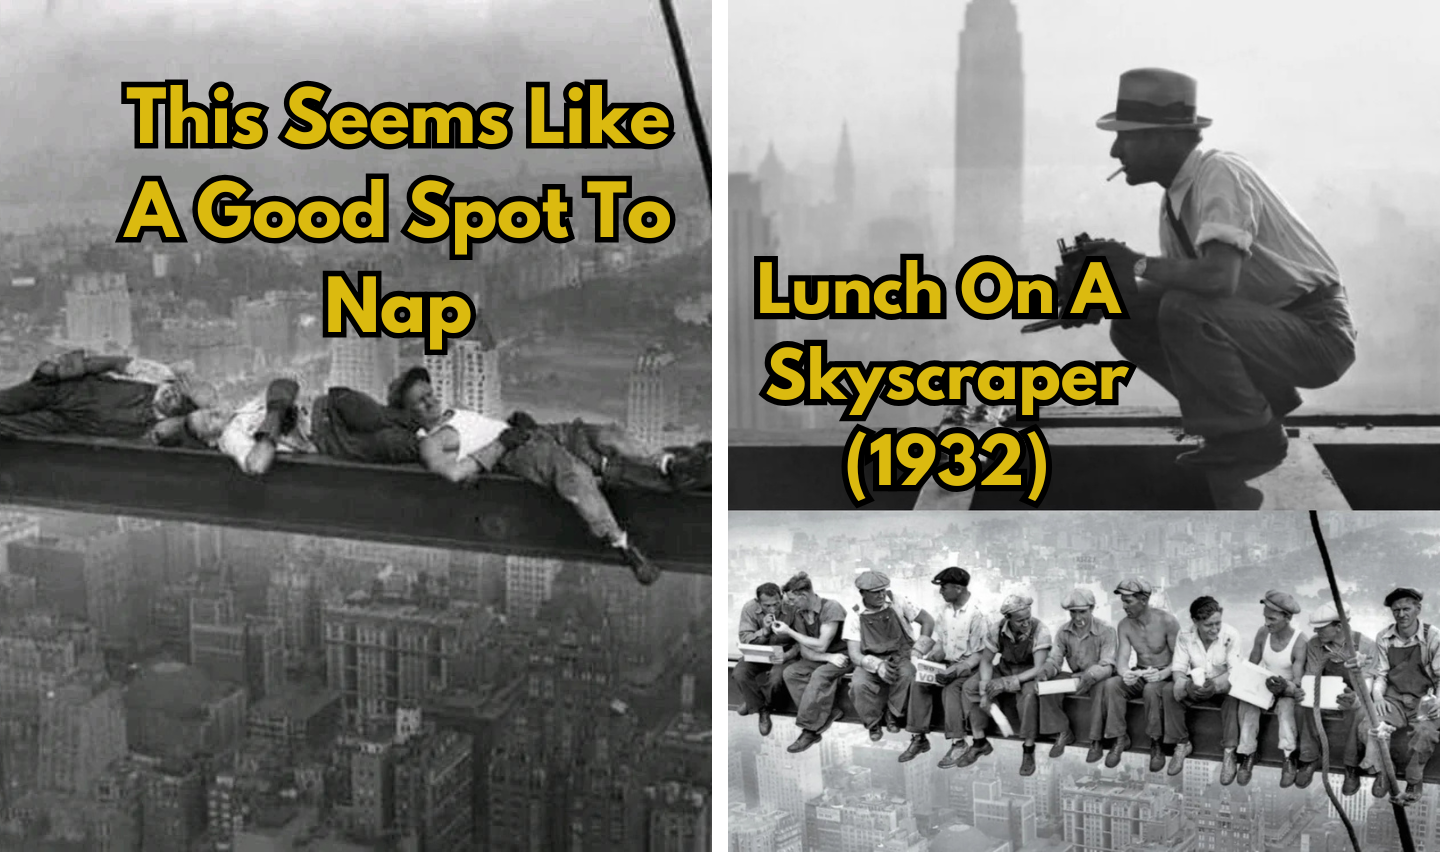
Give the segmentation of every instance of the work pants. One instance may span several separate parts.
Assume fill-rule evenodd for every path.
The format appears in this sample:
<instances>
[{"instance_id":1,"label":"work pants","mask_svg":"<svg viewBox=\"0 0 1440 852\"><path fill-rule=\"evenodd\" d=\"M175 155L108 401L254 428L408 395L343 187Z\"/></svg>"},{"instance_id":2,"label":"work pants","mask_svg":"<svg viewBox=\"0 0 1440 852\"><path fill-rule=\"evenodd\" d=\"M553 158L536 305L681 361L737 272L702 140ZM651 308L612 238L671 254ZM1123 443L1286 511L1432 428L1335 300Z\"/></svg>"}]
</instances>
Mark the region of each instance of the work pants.
<instances>
[{"instance_id":1,"label":"work pants","mask_svg":"<svg viewBox=\"0 0 1440 852\"><path fill-rule=\"evenodd\" d=\"M1174 684L1170 680L1151 682L1137 680L1133 686L1126 686L1121 676L1113 676L1105 681L1102 687L1104 695L1104 722L1102 730L1104 738L1113 739L1127 735L1127 703L1134 698L1143 698L1146 718L1146 735L1153 741L1160 741L1164 733L1164 695L1173 693Z\"/></svg>"},{"instance_id":2,"label":"work pants","mask_svg":"<svg viewBox=\"0 0 1440 852\"><path fill-rule=\"evenodd\" d=\"M1258 743L1258 735L1260 722L1263 711L1257 706L1244 702L1239 702L1238 713L1239 734L1237 752L1241 755L1255 754ZM1279 723L1278 747L1283 754L1289 754L1297 748L1297 726L1295 718L1296 711L1294 698L1280 697L1276 699L1273 711Z\"/></svg>"},{"instance_id":3,"label":"work pants","mask_svg":"<svg viewBox=\"0 0 1440 852\"><path fill-rule=\"evenodd\" d=\"M948 740L961 740L965 738L968 713L963 696L963 691L969 682L979 677L973 672L966 677L960 677L943 686L913 682L910 691L906 730L912 733L928 733L933 711L933 698L936 692L940 694L944 718L944 731Z\"/></svg>"},{"instance_id":4,"label":"work pants","mask_svg":"<svg viewBox=\"0 0 1440 852\"><path fill-rule=\"evenodd\" d=\"M861 668L855 668L851 681L851 699L863 725L868 729L873 729L883 723L887 709L892 719L897 720L905 717L910 691L915 672L913 664L908 657L899 660L900 674L893 683L887 684L880 677Z\"/></svg>"},{"instance_id":5,"label":"work pants","mask_svg":"<svg viewBox=\"0 0 1440 852\"><path fill-rule=\"evenodd\" d=\"M797 707L796 726L804 730L815 731L825 724L832 712L839 685L850 666L838 667L832 664L802 658L794 659L785 666L780 676Z\"/></svg>"}]
</instances>

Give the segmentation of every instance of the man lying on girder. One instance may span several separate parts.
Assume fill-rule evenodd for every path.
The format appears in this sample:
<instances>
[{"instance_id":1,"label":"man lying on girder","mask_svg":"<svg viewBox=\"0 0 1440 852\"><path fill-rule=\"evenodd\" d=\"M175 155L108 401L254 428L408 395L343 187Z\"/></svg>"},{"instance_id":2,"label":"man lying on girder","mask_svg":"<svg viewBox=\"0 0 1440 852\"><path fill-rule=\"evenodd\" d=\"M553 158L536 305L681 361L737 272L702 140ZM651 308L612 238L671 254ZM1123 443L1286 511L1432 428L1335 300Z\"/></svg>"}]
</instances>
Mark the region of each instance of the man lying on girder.
<instances>
[{"instance_id":1,"label":"man lying on girder","mask_svg":"<svg viewBox=\"0 0 1440 852\"><path fill-rule=\"evenodd\" d=\"M28 381L0 390L0 437L34 437L72 435L105 438L142 438L167 417L182 415L213 403L214 389L192 380L183 367L173 368L157 362L120 355L95 355L77 349L40 364Z\"/></svg>"}]
</instances>

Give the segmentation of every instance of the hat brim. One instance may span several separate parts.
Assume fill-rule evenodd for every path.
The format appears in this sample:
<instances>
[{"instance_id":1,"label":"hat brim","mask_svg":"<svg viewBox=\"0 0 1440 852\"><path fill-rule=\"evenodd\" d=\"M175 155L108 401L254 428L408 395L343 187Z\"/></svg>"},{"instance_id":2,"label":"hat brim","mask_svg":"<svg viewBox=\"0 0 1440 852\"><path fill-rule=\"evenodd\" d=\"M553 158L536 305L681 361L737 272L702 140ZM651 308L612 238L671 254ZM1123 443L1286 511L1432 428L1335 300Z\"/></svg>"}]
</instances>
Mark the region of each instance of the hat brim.
<instances>
[{"instance_id":1,"label":"hat brim","mask_svg":"<svg viewBox=\"0 0 1440 852\"><path fill-rule=\"evenodd\" d=\"M1203 129L1212 125L1212 119L1198 115L1192 122L1176 124L1168 123L1164 124L1117 120L1115 111L1098 118L1096 126L1103 131L1115 132L1154 129L1172 129L1176 130Z\"/></svg>"}]
</instances>

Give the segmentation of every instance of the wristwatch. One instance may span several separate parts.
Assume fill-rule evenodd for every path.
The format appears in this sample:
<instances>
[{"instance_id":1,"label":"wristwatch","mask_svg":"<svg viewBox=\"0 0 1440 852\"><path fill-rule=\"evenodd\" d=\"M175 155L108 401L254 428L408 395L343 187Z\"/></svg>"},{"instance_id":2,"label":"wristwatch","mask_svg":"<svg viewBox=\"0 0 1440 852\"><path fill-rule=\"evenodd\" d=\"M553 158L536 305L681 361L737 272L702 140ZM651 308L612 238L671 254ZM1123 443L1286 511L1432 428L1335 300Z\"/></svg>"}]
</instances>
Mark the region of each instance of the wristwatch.
<instances>
[{"instance_id":1,"label":"wristwatch","mask_svg":"<svg viewBox=\"0 0 1440 852\"><path fill-rule=\"evenodd\" d=\"M1133 269L1133 273L1136 278L1140 278L1144 276L1147 266L1148 257L1142 255L1135 263Z\"/></svg>"}]
</instances>

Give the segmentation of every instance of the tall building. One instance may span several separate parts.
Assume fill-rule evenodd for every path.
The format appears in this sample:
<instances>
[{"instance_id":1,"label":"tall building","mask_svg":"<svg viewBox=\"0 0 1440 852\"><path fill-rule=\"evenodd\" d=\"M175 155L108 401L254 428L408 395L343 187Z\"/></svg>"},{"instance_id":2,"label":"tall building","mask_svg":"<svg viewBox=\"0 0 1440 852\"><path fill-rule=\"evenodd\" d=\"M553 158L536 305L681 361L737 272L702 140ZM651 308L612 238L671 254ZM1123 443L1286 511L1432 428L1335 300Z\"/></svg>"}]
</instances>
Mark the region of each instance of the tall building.
<instances>
[{"instance_id":1,"label":"tall building","mask_svg":"<svg viewBox=\"0 0 1440 852\"><path fill-rule=\"evenodd\" d=\"M101 677L77 679L46 692L42 698L40 713L38 766L38 785L42 790L87 795L96 781L110 764L127 754L126 723L121 691Z\"/></svg>"},{"instance_id":2,"label":"tall building","mask_svg":"<svg viewBox=\"0 0 1440 852\"><path fill-rule=\"evenodd\" d=\"M199 766L190 762L156 762L142 771L142 848L151 852L190 852L203 834L206 809L204 782Z\"/></svg>"},{"instance_id":3,"label":"tall building","mask_svg":"<svg viewBox=\"0 0 1440 852\"><path fill-rule=\"evenodd\" d=\"M555 577L564 566L559 560L528 556L510 555L505 558L505 592L506 612L509 617L522 620L534 618L539 609L552 595Z\"/></svg>"},{"instance_id":4,"label":"tall building","mask_svg":"<svg viewBox=\"0 0 1440 852\"><path fill-rule=\"evenodd\" d=\"M848 122L842 125L841 137L834 169L834 185L835 199L842 213L848 214L853 211L855 188L855 165L848 132Z\"/></svg>"},{"instance_id":5,"label":"tall building","mask_svg":"<svg viewBox=\"0 0 1440 852\"><path fill-rule=\"evenodd\" d=\"M858 794L827 791L824 795L813 798L805 804L806 847L834 852L872 852L897 835L906 839L917 828L912 807L905 800L875 792Z\"/></svg>"},{"instance_id":6,"label":"tall building","mask_svg":"<svg viewBox=\"0 0 1440 852\"><path fill-rule=\"evenodd\" d=\"M1263 847L1264 818L1255 796L1246 788L1213 785L1195 799L1185 803L1188 814L1195 822L1199 848L1212 852L1255 852Z\"/></svg>"},{"instance_id":7,"label":"tall building","mask_svg":"<svg viewBox=\"0 0 1440 852\"><path fill-rule=\"evenodd\" d=\"M990 836L1010 841L1018 849L1023 849L1036 839L1036 800L1030 796L1008 794L1004 792L998 779L976 782L973 802L975 825Z\"/></svg>"},{"instance_id":8,"label":"tall building","mask_svg":"<svg viewBox=\"0 0 1440 852\"><path fill-rule=\"evenodd\" d=\"M866 743L852 746L851 760L854 765L871 769L872 784L893 796L907 800L917 814L929 814L938 810L940 803L935 801L934 786L931 782L934 768L923 761L899 763L898 757L907 744L896 738L875 743Z\"/></svg>"},{"instance_id":9,"label":"tall building","mask_svg":"<svg viewBox=\"0 0 1440 852\"><path fill-rule=\"evenodd\" d=\"M629 378L627 414L627 431L637 439L654 448L662 446L668 442L667 435L676 431L680 425L680 410L679 389L674 368L675 357L661 345L651 345L638 358Z\"/></svg>"},{"instance_id":10,"label":"tall building","mask_svg":"<svg viewBox=\"0 0 1440 852\"><path fill-rule=\"evenodd\" d=\"M819 750L812 749L794 755L786 751L787 744L773 734L764 741L755 757L755 771L759 789L759 802L762 807L770 807L803 818L806 813L806 803L823 793L823 780Z\"/></svg>"},{"instance_id":11,"label":"tall building","mask_svg":"<svg viewBox=\"0 0 1440 852\"><path fill-rule=\"evenodd\" d=\"M749 809L742 803L730 804L730 812L727 824L730 852L803 852L803 825L795 815L767 808Z\"/></svg>"},{"instance_id":12,"label":"tall building","mask_svg":"<svg viewBox=\"0 0 1440 852\"><path fill-rule=\"evenodd\" d=\"M364 338L349 335L330 338L330 370L327 387L347 387L367 394L378 400L385 400L389 384L399 373L399 348L397 339L384 336L376 338Z\"/></svg>"},{"instance_id":13,"label":"tall building","mask_svg":"<svg viewBox=\"0 0 1440 852\"><path fill-rule=\"evenodd\" d=\"M1016 10L1011 0L971 0L966 10L965 25L959 37L959 61L956 80L956 106L954 220L954 246L959 263L982 254L997 255L1018 268L1026 268L1017 253L1022 249L1022 191L1024 90L1021 43Z\"/></svg>"},{"instance_id":14,"label":"tall building","mask_svg":"<svg viewBox=\"0 0 1440 852\"><path fill-rule=\"evenodd\" d=\"M1074 852L1116 852L1133 843L1175 843L1185 832L1180 797L1169 787L1144 782L1144 775L1132 776L1128 770L1122 770L1116 778L1094 775L1071 780L1061 787L1064 841L1074 844Z\"/></svg>"},{"instance_id":15,"label":"tall building","mask_svg":"<svg viewBox=\"0 0 1440 852\"><path fill-rule=\"evenodd\" d=\"M425 354L424 365L431 375L433 391L443 406L473 410L492 417L504 417L504 410L501 395L501 375L500 352L492 335L482 318L477 317L475 326L465 338L451 341L445 354Z\"/></svg>"},{"instance_id":16,"label":"tall building","mask_svg":"<svg viewBox=\"0 0 1440 852\"><path fill-rule=\"evenodd\" d=\"M124 273L80 273L72 279L70 288L66 293L66 338L73 344L100 352L121 353L130 351L133 341L131 296Z\"/></svg>"},{"instance_id":17,"label":"tall building","mask_svg":"<svg viewBox=\"0 0 1440 852\"><path fill-rule=\"evenodd\" d=\"M285 657L287 661L299 660L305 653L320 648L321 608L321 589L313 573L293 566L272 570L266 592L267 615L281 625Z\"/></svg>"},{"instance_id":18,"label":"tall building","mask_svg":"<svg viewBox=\"0 0 1440 852\"><path fill-rule=\"evenodd\" d=\"M190 633L190 662L215 680L245 686L248 690L249 702L256 702L280 688L284 682L284 657L283 626L277 620L252 616L219 623L192 622Z\"/></svg>"},{"instance_id":19,"label":"tall building","mask_svg":"<svg viewBox=\"0 0 1440 852\"><path fill-rule=\"evenodd\" d=\"M770 348L779 342L779 321L771 319L755 319L755 255L776 255L778 249L769 217L763 212L761 185L748 174L732 173L730 177L729 243L730 349L729 411L731 429L756 430L768 428L777 422L778 409L757 396L766 377L764 358Z\"/></svg>"},{"instance_id":20,"label":"tall building","mask_svg":"<svg viewBox=\"0 0 1440 852\"><path fill-rule=\"evenodd\" d=\"M273 370L288 366L295 353L295 325L288 301L277 298L278 294L268 294L263 298L255 299L237 298L233 304L233 316L239 328L241 343L255 353L257 367Z\"/></svg>"}]
</instances>

